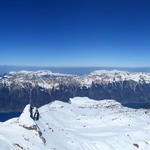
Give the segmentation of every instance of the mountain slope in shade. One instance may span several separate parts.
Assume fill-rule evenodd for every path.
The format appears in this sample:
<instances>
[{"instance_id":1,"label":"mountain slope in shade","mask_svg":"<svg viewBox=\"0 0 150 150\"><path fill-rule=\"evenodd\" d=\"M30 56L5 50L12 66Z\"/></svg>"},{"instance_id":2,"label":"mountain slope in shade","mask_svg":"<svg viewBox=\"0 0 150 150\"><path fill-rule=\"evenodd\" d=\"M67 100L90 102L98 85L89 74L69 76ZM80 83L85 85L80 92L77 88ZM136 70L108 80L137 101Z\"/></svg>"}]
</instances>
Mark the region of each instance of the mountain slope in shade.
<instances>
[{"instance_id":1,"label":"mountain slope in shade","mask_svg":"<svg viewBox=\"0 0 150 150\"><path fill-rule=\"evenodd\" d=\"M8 121L0 124L0 148L3 150L69 150L150 150L150 110L139 109L137 110L123 107L117 102L113 100L108 100L96 101L85 97L81 98L76 96L76 98L70 99L70 103L65 103L60 101L56 101L52 103L43 106L39 108L40 115L40 119L37 121L33 121L30 117L29 109L29 105L26 106L23 112L19 118L15 118Z\"/></svg>"}]
</instances>

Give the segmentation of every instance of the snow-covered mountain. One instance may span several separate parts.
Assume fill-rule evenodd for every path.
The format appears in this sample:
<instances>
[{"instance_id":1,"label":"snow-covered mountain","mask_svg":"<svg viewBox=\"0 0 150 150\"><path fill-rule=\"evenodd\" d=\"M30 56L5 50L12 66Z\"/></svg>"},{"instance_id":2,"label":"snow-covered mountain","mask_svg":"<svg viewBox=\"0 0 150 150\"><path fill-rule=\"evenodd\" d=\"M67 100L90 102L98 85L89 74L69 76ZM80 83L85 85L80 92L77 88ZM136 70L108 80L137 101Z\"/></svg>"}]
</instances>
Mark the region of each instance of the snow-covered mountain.
<instances>
[{"instance_id":1,"label":"snow-covered mountain","mask_svg":"<svg viewBox=\"0 0 150 150\"><path fill-rule=\"evenodd\" d=\"M52 103L43 106L39 108L40 117L38 121L34 121L30 118L29 105L26 106L23 112L19 118L12 119L0 124L0 149L3 150L150 150L150 110L138 109L139 110L131 109L122 106L117 102L113 100L108 100L96 101L85 97L81 98L77 97L69 100L70 103L66 103L59 101L55 101Z\"/></svg>"},{"instance_id":2,"label":"snow-covered mountain","mask_svg":"<svg viewBox=\"0 0 150 150\"><path fill-rule=\"evenodd\" d=\"M78 76L66 74L53 73L50 71L46 71L27 71L11 72L5 75L0 77L0 111L21 111L25 105L29 103L30 92L31 93L32 103L36 106L41 106L50 102L57 99L64 101L68 101L70 97L71 98L78 96L83 97L85 96L94 99L98 100L103 99L114 99L124 104L137 104L144 105L150 103L150 73L131 73L123 71L111 70L113 71L101 70L95 71L87 75L82 76Z\"/></svg>"},{"instance_id":3,"label":"snow-covered mountain","mask_svg":"<svg viewBox=\"0 0 150 150\"><path fill-rule=\"evenodd\" d=\"M12 84L23 87L25 88L26 83L28 83L32 85L34 87L38 85L38 86L43 88L50 89L53 87L57 87L58 86L57 83L59 81L63 78L68 78L73 76L69 74L52 73L51 71L43 70L39 70L41 71L24 71L14 72L10 72L2 77L0 83L2 83L8 86L11 86ZM54 79L59 80L57 81L53 81Z\"/></svg>"},{"instance_id":4,"label":"snow-covered mountain","mask_svg":"<svg viewBox=\"0 0 150 150\"><path fill-rule=\"evenodd\" d=\"M118 82L128 81L130 80L134 81L138 83L142 83L142 82L146 83L150 83L150 73L144 73L140 72L134 73L130 73L125 71L111 70L113 71L103 70L99 70L92 72L88 75L82 76L77 76L68 74L52 73L51 71L41 70L39 71L24 71L14 72L10 72L6 75L2 77L1 78L0 83L4 83L9 86L12 84L17 84L23 86L24 84L29 82L30 83L34 86L38 85L40 87L49 89L55 87L53 88L58 88L58 84L64 80L66 81L69 77L69 80L71 77L71 81L74 82L78 83L81 86L91 87L93 81L95 83L109 84L107 83ZM54 79L56 84L53 84L54 80L53 82Z\"/></svg>"}]
</instances>

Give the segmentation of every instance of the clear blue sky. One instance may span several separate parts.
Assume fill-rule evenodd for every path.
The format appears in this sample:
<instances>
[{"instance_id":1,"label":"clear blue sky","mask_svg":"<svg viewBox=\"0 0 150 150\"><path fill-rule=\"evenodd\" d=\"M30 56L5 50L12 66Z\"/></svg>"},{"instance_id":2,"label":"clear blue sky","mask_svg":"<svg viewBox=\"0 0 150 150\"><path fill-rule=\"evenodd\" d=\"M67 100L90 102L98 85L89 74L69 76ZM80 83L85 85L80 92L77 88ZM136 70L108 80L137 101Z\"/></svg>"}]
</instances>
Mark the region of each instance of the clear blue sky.
<instances>
[{"instance_id":1,"label":"clear blue sky","mask_svg":"<svg viewBox=\"0 0 150 150\"><path fill-rule=\"evenodd\" d=\"M2 0L0 6L0 65L36 65L67 66L150 66L150 1L146 0L72 0Z\"/></svg>"}]
</instances>

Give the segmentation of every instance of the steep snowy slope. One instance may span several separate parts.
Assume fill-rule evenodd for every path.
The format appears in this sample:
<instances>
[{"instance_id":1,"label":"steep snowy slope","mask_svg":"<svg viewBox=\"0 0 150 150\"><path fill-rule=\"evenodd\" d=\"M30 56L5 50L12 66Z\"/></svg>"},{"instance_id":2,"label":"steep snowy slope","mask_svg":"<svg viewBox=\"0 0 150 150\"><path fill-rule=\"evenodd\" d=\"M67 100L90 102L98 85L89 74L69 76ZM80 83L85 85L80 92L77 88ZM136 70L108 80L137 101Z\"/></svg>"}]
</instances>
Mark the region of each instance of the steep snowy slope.
<instances>
[{"instance_id":1,"label":"steep snowy slope","mask_svg":"<svg viewBox=\"0 0 150 150\"><path fill-rule=\"evenodd\" d=\"M65 103L58 101L48 104L44 106L39 109L40 115L40 119L37 121L33 121L30 117L29 109L29 105L26 106L23 112L19 118L15 118L1 124L0 125L0 149L5 150L71 150L150 150L150 111L148 110L140 109L136 110L123 107L117 102L113 100L108 100L96 101L89 99L85 97L84 98L76 97L77 98L70 99L70 103Z\"/></svg>"}]
</instances>

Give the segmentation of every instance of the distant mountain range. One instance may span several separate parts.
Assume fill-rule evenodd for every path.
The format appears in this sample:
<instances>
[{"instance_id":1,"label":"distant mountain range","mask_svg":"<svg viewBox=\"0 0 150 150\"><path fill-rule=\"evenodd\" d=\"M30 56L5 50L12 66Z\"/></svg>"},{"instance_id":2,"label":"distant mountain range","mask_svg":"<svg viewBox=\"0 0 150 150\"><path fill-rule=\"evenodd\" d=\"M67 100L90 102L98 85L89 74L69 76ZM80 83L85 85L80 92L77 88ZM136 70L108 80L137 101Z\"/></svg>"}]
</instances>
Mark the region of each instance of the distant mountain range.
<instances>
[{"instance_id":1,"label":"distant mountain range","mask_svg":"<svg viewBox=\"0 0 150 150\"><path fill-rule=\"evenodd\" d=\"M54 73L50 71L40 70L42 71L28 71L10 72L4 75L0 75L0 112L15 112L22 111L25 105L31 101L31 104L38 107L58 99L67 102L70 98L78 96L83 97L88 97L96 100L109 99L114 99L124 105L134 107L140 107L145 105L150 104L150 73L144 73L140 72L136 73L132 73L124 71L112 70L113 71L104 70L100 70L92 72L87 75L77 76L79 75L66 74Z\"/></svg>"}]
</instances>

